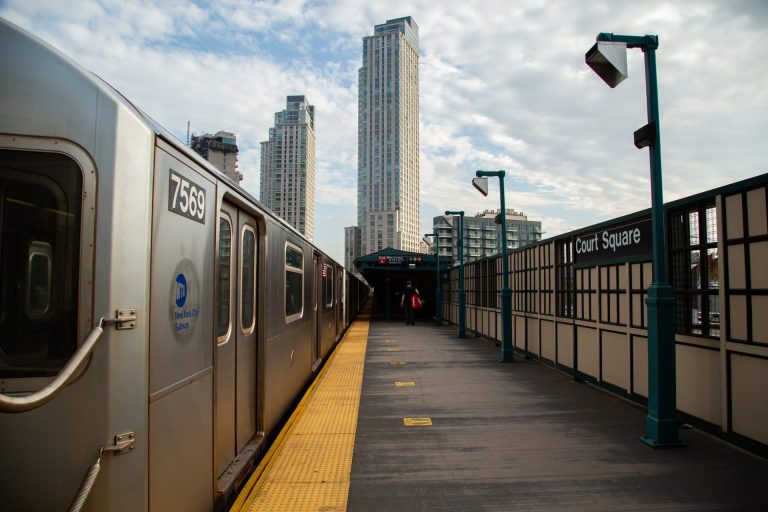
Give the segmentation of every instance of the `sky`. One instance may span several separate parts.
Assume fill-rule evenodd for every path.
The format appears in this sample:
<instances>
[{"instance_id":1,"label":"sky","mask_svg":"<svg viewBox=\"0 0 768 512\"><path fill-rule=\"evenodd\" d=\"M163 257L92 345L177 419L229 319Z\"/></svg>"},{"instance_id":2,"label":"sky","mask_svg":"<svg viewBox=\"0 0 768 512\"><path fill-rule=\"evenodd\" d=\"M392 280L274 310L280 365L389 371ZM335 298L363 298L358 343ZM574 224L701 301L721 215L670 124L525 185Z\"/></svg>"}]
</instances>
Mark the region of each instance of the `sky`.
<instances>
[{"instance_id":1,"label":"sky","mask_svg":"<svg viewBox=\"0 0 768 512\"><path fill-rule=\"evenodd\" d=\"M315 106L316 154L315 240L322 249L343 262L344 226L356 225L357 157L357 72L362 62L362 39L387 20L412 15L420 34L420 219L423 232L432 232L432 218L449 209L474 213L499 207L498 183L490 182L490 195L485 198L470 186L476 169L505 170L506 205L542 223L546 238L650 207L649 154L633 146L633 132L647 123L643 52L628 50L628 79L612 90L583 61L599 32L635 35L659 35L657 57L664 198L666 202L768 172L768 59L763 48L768 37L768 0L627 1L623 0L284 0L222 0L202 2L173 0L0 0L0 16L34 33L104 79L181 140L186 140L188 122L193 133L235 132L244 187L258 199L260 147L288 95L304 95Z\"/></svg>"}]
</instances>

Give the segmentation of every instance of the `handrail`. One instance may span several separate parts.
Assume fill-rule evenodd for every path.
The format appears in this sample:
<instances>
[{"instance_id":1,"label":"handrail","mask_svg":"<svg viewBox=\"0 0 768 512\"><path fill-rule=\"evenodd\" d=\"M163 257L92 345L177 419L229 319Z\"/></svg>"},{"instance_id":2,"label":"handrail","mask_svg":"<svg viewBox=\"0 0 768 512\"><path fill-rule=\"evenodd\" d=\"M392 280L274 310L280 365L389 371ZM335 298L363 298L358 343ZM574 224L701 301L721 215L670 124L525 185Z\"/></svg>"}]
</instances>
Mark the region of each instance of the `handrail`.
<instances>
[{"instance_id":1,"label":"handrail","mask_svg":"<svg viewBox=\"0 0 768 512\"><path fill-rule=\"evenodd\" d=\"M84 361L88 358L100 337L103 331L104 318L101 318L97 326L92 329L72 357L51 382L38 391L27 395L18 397L10 396L0 393L0 412L7 412L12 413L25 412L40 407L56 397L73 378Z\"/></svg>"}]
</instances>

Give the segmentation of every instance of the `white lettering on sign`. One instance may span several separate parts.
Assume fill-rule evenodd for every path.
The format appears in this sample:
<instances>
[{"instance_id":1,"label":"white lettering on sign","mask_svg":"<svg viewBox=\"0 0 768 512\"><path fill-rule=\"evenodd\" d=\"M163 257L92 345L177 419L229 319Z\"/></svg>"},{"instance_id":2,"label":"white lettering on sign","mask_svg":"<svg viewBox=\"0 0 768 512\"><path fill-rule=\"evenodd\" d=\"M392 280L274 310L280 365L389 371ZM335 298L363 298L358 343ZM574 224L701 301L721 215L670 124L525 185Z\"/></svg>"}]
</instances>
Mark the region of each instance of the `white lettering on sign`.
<instances>
[{"instance_id":1,"label":"white lettering on sign","mask_svg":"<svg viewBox=\"0 0 768 512\"><path fill-rule=\"evenodd\" d=\"M641 232L639 228L634 228L616 232L603 231L600 238L597 233L587 238L576 238L575 242L577 254L587 254L601 249L606 250L610 249L613 253L619 248L639 244L641 240Z\"/></svg>"},{"instance_id":2,"label":"white lettering on sign","mask_svg":"<svg viewBox=\"0 0 768 512\"><path fill-rule=\"evenodd\" d=\"M204 189L171 170L170 173L170 179L169 200L168 209L173 212L201 223L204 223L206 202Z\"/></svg>"},{"instance_id":3,"label":"white lettering on sign","mask_svg":"<svg viewBox=\"0 0 768 512\"><path fill-rule=\"evenodd\" d=\"M576 250L578 254L582 254L592 252L598 249L598 236L596 233L594 236L587 239L576 238Z\"/></svg>"},{"instance_id":4,"label":"white lettering on sign","mask_svg":"<svg viewBox=\"0 0 768 512\"><path fill-rule=\"evenodd\" d=\"M602 235L603 249L611 249L614 253L618 247L627 246L634 244L638 244L640 241L640 232L639 227L610 234L605 230Z\"/></svg>"}]
</instances>

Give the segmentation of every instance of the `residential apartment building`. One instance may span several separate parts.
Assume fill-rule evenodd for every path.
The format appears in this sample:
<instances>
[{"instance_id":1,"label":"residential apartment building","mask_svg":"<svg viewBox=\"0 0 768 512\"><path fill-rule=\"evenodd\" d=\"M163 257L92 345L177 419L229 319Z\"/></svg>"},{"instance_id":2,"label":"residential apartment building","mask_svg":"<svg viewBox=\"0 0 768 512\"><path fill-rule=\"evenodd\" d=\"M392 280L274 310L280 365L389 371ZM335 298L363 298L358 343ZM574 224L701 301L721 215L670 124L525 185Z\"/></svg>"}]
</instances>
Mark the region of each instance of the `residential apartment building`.
<instances>
[{"instance_id":1,"label":"residential apartment building","mask_svg":"<svg viewBox=\"0 0 768 512\"><path fill-rule=\"evenodd\" d=\"M358 224L361 236L361 256L389 247L417 253L420 244L419 221L419 49L418 26L410 16L390 20L374 27L374 35L363 37L363 63L359 71L358 128Z\"/></svg>"},{"instance_id":2,"label":"residential apartment building","mask_svg":"<svg viewBox=\"0 0 768 512\"><path fill-rule=\"evenodd\" d=\"M499 253L501 249L501 223L497 224L497 218L501 212L497 210L487 210L472 217L464 216L464 256L465 262L471 261ZM541 240L543 233L540 221L529 220L522 212L517 212L512 209L506 209L507 245L508 249L515 249ZM439 216L433 218L433 229L437 230L440 243L440 256L454 257L454 262L458 262L459 258L458 242L459 238L459 216Z\"/></svg>"},{"instance_id":3,"label":"residential apartment building","mask_svg":"<svg viewBox=\"0 0 768 512\"><path fill-rule=\"evenodd\" d=\"M315 155L314 108L303 95L287 96L286 109L275 114L275 124L269 131L269 140L261 143L261 154L260 199L265 205L311 240L314 236Z\"/></svg>"},{"instance_id":4,"label":"residential apartment building","mask_svg":"<svg viewBox=\"0 0 768 512\"><path fill-rule=\"evenodd\" d=\"M208 133L195 135L192 135L189 143L191 148L238 184L242 181L243 176L238 170L238 148L236 142L236 135L230 132L220 131L213 135Z\"/></svg>"}]
</instances>

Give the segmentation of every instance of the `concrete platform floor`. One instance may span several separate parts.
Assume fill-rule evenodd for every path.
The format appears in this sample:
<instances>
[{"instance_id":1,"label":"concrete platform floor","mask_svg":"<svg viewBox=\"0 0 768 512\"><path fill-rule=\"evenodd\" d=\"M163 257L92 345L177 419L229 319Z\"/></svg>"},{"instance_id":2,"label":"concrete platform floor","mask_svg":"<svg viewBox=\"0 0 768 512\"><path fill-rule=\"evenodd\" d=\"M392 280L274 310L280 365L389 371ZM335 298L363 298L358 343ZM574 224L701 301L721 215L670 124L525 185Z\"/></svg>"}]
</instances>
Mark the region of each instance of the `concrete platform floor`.
<instances>
[{"instance_id":1,"label":"concrete platform floor","mask_svg":"<svg viewBox=\"0 0 768 512\"><path fill-rule=\"evenodd\" d=\"M768 510L768 461L740 450L696 429L682 429L680 435L687 448L655 451L637 441L644 432L644 409L533 361L498 363L499 348L476 337L457 338L455 326L437 327L424 321L412 327L398 322L375 321L370 326L347 509L351 511L449 511L514 510L641 511ZM414 426L405 426L406 418L416 419Z\"/></svg>"}]
</instances>

